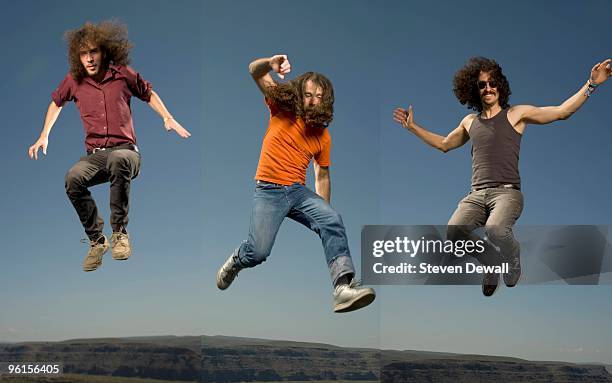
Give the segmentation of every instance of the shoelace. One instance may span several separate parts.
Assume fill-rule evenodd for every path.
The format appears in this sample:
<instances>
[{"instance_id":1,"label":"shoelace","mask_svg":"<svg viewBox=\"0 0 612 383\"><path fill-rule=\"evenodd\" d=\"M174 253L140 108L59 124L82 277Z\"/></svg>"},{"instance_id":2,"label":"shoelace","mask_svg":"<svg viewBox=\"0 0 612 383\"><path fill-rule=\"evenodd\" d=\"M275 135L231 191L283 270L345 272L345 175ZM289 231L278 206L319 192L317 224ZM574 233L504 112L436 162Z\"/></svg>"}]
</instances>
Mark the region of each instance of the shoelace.
<instances>
[{"instance_id":1,"label":"shoelace","mask_svg":"<svg viewBox=\"0 0 612 383\"><path fill-rule=\"evenodd\" d=\"M93 247L99 244L97 241L93 241L88 238L83 238L79 241L82 243L90 244L88 245L91 247Z\"/></svg>"},{"instance_id":2,"label":"shoelace","mask_svg":"<svg viewBox=\"0 0 612 383\"><path fill-rule=\"evenodd\" d=\"M128 238L128 235L126 233L120 232L118 234L117 232L115 236L117 240L120 240Z\"/></svg>"},{"instance_id":3,"label":"shoelace","mask_svg":"<svg viewBox=\"0 0 612 383\"><path fill-rule=\"evenodd\" d=\"M341 284L336 286L336 290L343 286L350 289L356 289L360 287L361 287L361 281L359 280L354 279L348 284Z\"/></svg>"}]
</instances>

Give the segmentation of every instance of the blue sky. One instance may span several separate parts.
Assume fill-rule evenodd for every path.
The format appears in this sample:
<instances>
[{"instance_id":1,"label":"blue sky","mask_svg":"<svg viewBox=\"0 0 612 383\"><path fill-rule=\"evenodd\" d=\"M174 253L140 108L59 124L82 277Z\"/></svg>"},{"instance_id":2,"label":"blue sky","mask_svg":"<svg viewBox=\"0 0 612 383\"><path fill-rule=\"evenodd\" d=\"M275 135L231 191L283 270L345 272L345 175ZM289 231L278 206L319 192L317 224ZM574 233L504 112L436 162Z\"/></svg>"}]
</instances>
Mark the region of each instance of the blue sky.
<instances>
[{"instance_id":1,"label":"blue sky","mask_svg":"<svg viewBox=\"0 0 612 383\"><path fill-rule=\"evenodd\" d=\"M387 2L379 17L386 22L378 55L391 70L383 72L380 101L381 169L381 224L445 224L460 200L470 190L470 144L446 154L430 148L394 123L391 118L393 108L413 104L416 122L442 135L455 128L469 111L457 102L452 92L453 73L472 56L493 57L501 64L512 88L511 104L557 105L576 92L587 79L591 68L595 63L611 55L608 39L610 2L592 1L577 4L568 2L465 2L439 2L437 6L426 6L424 2L411 3ZM381 290L381 344L401 349L406 343L411 348L462 352L513 355L536 359L587 360L612 361L609 323L612 318L612 305L609 300L611 286L519 286L513 289L500 289L491 300L480 296L478 287L386 287ZM602 88L571 119L546 126L528 126L522 141L520 166L525 204L519 224L611 224L612 201L606 196L611 185L607 175L612 158L612 134L609 122L610 88ZM404 327L404 335L395 330Z\"/></svg>"},{"instance_id":2,"label":"blue sky","mask_svg":"<svg viewBox=\"0 0 612 383\"><path fill-rule=\"evenodd\" d=\"M298 2L266 6L248 1L162 2L108 2L96 5L67 2L52 5L30 1L7 5L0 24L3 46L14 58L0 64L6 76L2 101L6 135L0 153L4 186L0 209L5 220L0 273L0 340L10 341L167 334L214 334L324 342L340 345L507 355L535 359L612 362L610 286L525 286L501 290L491 299L483 298L477 286L380 287L378 299L371 308L347 315L331 314L331 289L319 238L289 219L282 226L270 259L258 268L242 272L230 289L220 293L213 284L216 269L247 234L254 174L269 113L246 68L254 58L281 53L288 54L295 75L313 69L331 77L336 91L335 119L332 125L332 204L343 216L355 262L359 263L360 226L367 224L444 224L469 187L470 171L469 146L447 154L435 152L392 122L392 108L413 103L417 123L445 135L468 111L453 98L451 83L454 71L473 55L493 56L501 63L513 89L511 103L558 104L582 86L594 62L610 56L609 31L611 4L605 1L493 4L489 2L384 2L380 1ZM107 257L101 270L85 274L79 269L86 247L78 241L85 235L63 189L63 175L82 153L82 127L75 105L65 107L51 135L48 156L37 163L26 158L26 151L39 134L50 93L68 71L62 33L89 20L96 21L117 17L128 25L133 44L132 66L151 82L175 117L194 135L186 141L164 131L160 117L135 98L132 109L143 160L141 175L133 182L130 229L135 256L122 264ZM610 224L609 165L612 160L612 133L609 129L610 84L605 84L572 119L547 126L528 127L522 145L521 166L526 206L519 224ZM108 187L97 186L94 193L103 216L108 217Z\"/></svg>"}]
</instances>

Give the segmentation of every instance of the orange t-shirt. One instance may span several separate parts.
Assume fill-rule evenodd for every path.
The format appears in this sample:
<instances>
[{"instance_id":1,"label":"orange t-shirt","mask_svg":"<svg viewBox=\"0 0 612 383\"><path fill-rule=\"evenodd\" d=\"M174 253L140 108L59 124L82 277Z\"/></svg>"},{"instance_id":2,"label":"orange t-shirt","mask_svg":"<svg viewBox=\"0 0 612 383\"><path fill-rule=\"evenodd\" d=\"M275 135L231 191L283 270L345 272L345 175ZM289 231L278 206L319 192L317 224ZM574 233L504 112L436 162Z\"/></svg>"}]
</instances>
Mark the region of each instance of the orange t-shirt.
<instances>
[{"instance_id":1,"label":"orange t-shirt","mask_svg":"<svg viewBox=\"0 0 612 383\"><path fill-rule=\"evenodd\" d=\"M260 157L255 179L285 185L296 183L305 184L307 169L313 157L319 166L326 167L330 165L331 136L326 128L307 127L302 119L290 113L280 110L266 100L270 109L270 120L268 128L264 136Z\"/></svg>"}]
</instances>

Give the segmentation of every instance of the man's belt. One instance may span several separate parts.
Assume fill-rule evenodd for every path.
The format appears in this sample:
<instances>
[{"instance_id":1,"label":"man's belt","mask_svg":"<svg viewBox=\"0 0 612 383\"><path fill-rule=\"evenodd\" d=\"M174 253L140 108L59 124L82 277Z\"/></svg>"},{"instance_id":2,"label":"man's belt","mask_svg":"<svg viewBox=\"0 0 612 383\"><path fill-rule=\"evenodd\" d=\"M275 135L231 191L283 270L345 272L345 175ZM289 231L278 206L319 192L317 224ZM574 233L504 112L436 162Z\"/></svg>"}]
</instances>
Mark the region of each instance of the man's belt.
<instances>
[{"instance_id":1,"label":"man's belt","mask_svg":"<svg viewBox=\"0 0 612 383\"><path fill-rule=\"evenodd\" d=\"M497 185L491 186L487 186L471 189L474 191L478 191L487 189L492 188L497 188L512 189L519 190L520 192L520 187L516 185L512 184L499 184Z\"/></svg>"},{"instance_id":2,"label":"man's belt","mask_svg":"<svg viewBox=\"0 0 612 383\"><path fill-rule=\"evenodd\" d=\"M129 149L134 151L139 152L138 147L135 145L130 143L126 143L110 147L98 147L90 149L87 152L88 155L90 155L100 151L111 150L125 149Z\"/></svg>"},{"instance_id":3,"label":"man's belt","mask_svg":"<svg viewBox=\"0 0 612 383\"><path fill-rule=\"evenodd\" d=\"M259 185L266 185L280 187L285 187L289 185L284 185L271 182L260 180L256 180L256 184Z\"/></svg>"}]
</instances>

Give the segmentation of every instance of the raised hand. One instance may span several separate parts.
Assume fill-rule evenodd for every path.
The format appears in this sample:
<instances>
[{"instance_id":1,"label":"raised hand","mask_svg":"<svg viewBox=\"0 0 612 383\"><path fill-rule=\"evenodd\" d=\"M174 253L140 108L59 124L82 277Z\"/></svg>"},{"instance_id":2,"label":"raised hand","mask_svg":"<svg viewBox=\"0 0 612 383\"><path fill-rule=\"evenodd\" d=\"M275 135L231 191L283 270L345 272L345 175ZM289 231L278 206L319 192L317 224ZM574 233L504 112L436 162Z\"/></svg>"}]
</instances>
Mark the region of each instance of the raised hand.
<instances>
[{"instance_id":1,"label":"raised hand","mask_svg":"<svg viewBox=\"0 0 612 383\"><path fill-rule=\"evenodd\" d=\"M401 124L404 128L409 129L414 122L414 116L412 106L410 105L407 110L402 108L398 108L394 109L393 120Z\"/></svg>"},{"instance_id":2,"label":"raised hand","mask_svg":"<svg viewBox=\"0 0 612 383\"><path fill-rule=\"evenodd\" d=\"M29 156L32 160L32 158L36 160L38 159L38 153L39 149L42 149L43 154L46 155L47 148L48 144L48 138L44 137L40 137L28 150Z\"/></svg>"},{"instance_id":3,"label":"raised hand","mask_svg":"<svg viewBox=\"0 0 612 383\"><path fill-rule=\"evenodd\" d=\"M598 85L606 81L612 74L612 59L608 59L600 63L595 64L591 71L590 79L591 83Z\"/></svg>"},{"instance_id":4,"label":"raised hand","mask_svg":"<svg viewBox=\"0 0 612 383\"><path fill-rule=\"evenodd\" d=\"M275 55L270 58L269 62L271 67L274 72L276 72L279 78L284 79L285 74L289 73L291 70L291 65L286 55Z\"/></svg>"}]
</instances>

